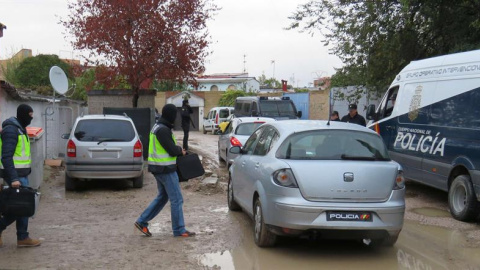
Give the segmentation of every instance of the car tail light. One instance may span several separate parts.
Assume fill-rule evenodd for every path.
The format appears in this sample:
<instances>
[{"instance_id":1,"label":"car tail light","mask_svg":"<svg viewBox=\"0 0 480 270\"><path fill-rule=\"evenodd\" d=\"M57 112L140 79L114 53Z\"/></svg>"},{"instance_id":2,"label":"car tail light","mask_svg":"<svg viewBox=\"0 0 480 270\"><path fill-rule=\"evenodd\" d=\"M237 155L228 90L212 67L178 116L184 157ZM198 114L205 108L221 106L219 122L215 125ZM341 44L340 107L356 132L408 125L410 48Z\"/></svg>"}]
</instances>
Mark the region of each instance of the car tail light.
<instances>
[{"instance_id":1,"label":"car tail light","mask_svg":"<svg viewBox=\"0 0 480 270\"><path fill-rule=\"evenodd\" d=\"M273 181L277 184L281 186L295 188L299 187L291 169L280 169L282 170L278 170L273 173Z\"/></svg>"},{"instance_id":2,"label":"car tail light","mask_svg":"<svg viewBox=\"0 0 480 270\"><path fill-rule=\"evenodd\" d=\"M377 122L374 126L374 131L378 134L380 135L380 130L379 125Z\"/></svg>"},{"instance_id":3,"label":"car tail light","mask_svg":"<svg viewBox=\"0 0 480 270\"><path fill-rule=\"evenodd\" d=\"M218 112L216 115L215 122L218 126L218 121L219 115Z\"/></svg>"},{"instance_id":4,"label":"car tail light","mask_svg":"<svg viewBox=\"0 0 480 270\"><path fill-rule=\"evenodd\" d=\"M253 123L258 124L262 124L266 122L262 121L256 121Z\"/></svg>"},{"instance_id":5,"label":"car tail light","mask_svg":"<svg viewBox=\"0 0 480 270\"><path fill-rule=\"evenodd\" d=\"M140 140L137 140L137 141L134 146L134 157L142 157L143 147L143 146Z\"/></svg>"},{"instance_id":6,"label":"car tail light","mask_svg":"<svg viewBox=\"0 0 480 270\"><path fill-rule=\"evenodd\" d=\"M403 171L399 170L396 179L395 184L393 189L396 190L403 189L405 186L405 178L403 176Z\"/></svg>"},{"instance_id":7,"label":"car tail light","mask_svg":"<svg viewBox=\"0 0 480 270\"><path fill-rule=\"evenodd\" d=\"M70 139L67 144L67 156L70 157L76 157L76 146L74 142Z\"/></svg>"},{"instance_id":8,"label":"car tail light","mask_svg":"<svg viewBox=\"0 0 480 270\"><path fill-rule=\"evenodd\" d=\"M230 140L231 145L233 146L237 146L242 147L242 143L236 138L235 137L231 137Z\"/></svg>"}]
</instances>

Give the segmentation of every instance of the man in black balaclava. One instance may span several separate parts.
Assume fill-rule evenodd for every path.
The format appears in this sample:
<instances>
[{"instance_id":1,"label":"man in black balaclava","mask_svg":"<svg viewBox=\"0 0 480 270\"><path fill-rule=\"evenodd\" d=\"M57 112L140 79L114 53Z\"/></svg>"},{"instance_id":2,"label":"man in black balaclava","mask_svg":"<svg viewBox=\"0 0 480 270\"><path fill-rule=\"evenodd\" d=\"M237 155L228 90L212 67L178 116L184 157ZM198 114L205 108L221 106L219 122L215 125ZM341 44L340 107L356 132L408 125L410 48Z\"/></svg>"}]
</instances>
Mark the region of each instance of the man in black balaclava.
<instances>
[{"instance_id":1,"label":"man in black balaclava","mask_svg":"<svg viewBox=\"0 0 480 270\"><path fill-rule=\"evenodd\" d=\"M29 144L30 144L26 128L31 122L33 118L33 109L28 105L22 104L17 107L17 117L12 117L6 120L2 123L1 144L1 152L0 175L11 188L28 187L29 183L27 176L31 173L31 157ZM28 217L20 217L5 215L0 218L0 246L3 245L1 234L11 223L16 222L17 234L17 247L31 247L40 245L41 241L29 238L28 227ZM22 151L16 151L18 147Z\"/></svg>"},{"instance_id":2,"label":"man in black balaclava","mask_svg":"<svg viewBox=\"0 0 480 270\"><path fill-rule=\"evenodd\" d=\"M171 205L171 214L173 235L176 237L190 237L196 234L185 229L183 213L183 198L181 192L178 176L176 170L176 160L177 156L185 155L185 151L180 146L176 145L176 140L172 132L177 113L176 105L168 104L163 107L160 119L153 127L150 133L149 144L150 144L148 158L148 169L154 176L157 183L158 193L156 197L144 211L137 220L134 225L138 229L146 236L153 236L148 228L148 222L152 220L163 208L170 199Z\"/></svg>"}]
</instances>

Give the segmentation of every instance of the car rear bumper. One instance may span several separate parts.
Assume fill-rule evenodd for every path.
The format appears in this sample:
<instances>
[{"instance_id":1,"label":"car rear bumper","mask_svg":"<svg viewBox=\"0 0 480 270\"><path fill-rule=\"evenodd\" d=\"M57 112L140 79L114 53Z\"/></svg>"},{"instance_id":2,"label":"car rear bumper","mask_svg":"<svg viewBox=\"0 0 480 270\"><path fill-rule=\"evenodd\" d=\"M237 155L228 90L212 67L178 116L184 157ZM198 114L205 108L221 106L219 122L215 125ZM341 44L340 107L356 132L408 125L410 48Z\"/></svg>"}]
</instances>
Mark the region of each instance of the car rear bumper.
<instances>
[{"instance_id":1,"label":"car rear bumper","mask_svg":"<svg viewBox=\"0 0 480 270\"><path fill-rule=\"evenodd\" d=\"M381 203L330 203L312 202L306 201L302 204L297 199L295 203L290 200L280 196L269 198L268 208L265 214L266 223L274 227L305 231L311 230L321 232L322 235L329 236L335 238L363 238L378 238L388 235L395 236L399 234L403 226L405 208L404 197L404 189L401 191L393 191L391 197L387 202ZM369 214L373 217L371 221L351 221L347 220L339 221L328 221L326 216L334 213L362 213ZM274 232L278 233L278 229ZM331 231L331 234L326 232Z\"/></svg>"},{"instance_id":2,"label":"car rear bumper","mask_svg":"<svg viewBox=\"0 0 480 270\"><path fill-rule=\"evenodd\" d=\"M119 179L132 178L139 177L143 172L144 167L142 163L142 165L132 165L128 166L124 165L108 165L110 166L100 165L95 166L89 165L85 166L79 165L66 165L66 172L69 177L75 178L98 179Z\"/></svg>"}]
</instances>

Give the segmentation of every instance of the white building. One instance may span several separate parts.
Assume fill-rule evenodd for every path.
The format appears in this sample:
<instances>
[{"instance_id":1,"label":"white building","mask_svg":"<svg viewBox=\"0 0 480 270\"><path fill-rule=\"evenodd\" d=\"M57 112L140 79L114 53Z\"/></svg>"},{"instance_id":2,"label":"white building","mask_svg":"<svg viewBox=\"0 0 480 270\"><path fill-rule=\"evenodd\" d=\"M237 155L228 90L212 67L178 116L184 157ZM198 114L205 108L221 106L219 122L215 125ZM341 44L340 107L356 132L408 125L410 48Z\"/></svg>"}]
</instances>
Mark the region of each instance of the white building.
<instances>
[{"instance_id":1,"label":"white building","mask_svg":"<svg viewBox=\"0 0 480 270\"><path fill-rule=\"evenodd\" d=\"M219 74L204 75L197 78L196 79L198 83L198 87L189 86L188 90L203 91L215 91L238 90L243 90L249 92L260 92L260 85L255 77L249 77L247 73L217 73Z\"/></svg>"}]
</instances>

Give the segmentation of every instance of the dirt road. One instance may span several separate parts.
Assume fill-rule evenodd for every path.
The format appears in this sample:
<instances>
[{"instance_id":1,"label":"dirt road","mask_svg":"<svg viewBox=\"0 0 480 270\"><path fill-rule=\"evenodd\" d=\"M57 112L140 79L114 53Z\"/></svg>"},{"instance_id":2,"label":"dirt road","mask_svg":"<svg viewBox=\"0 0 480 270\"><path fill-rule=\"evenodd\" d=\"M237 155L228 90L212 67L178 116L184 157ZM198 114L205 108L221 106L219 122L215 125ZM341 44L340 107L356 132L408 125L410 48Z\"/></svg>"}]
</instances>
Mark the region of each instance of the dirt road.
<instances>
[{"instance_id":1,"label":"dirt road","mask_svg":"<svg viewBox=\"0 0 480 270\"><path fill-rule=\"evenodd\" d=\"M480 223L462 223L451 218L447 210L446 193L408 182L406 221L399 240L394 248L376 250L356 242L330 241L286 240L274 249L259 249L252 242L252 223L244 213L229 213L226 204L226 167L218 165L216 149L218 137L210 134L205 135L193 132L191 136L191 150L203 155L203 162L209 174L220 179L218 184L202 184L200 180L192 180L182 185L184 198L184 212L187 228L199 234L194 238L184 239L172 237L169 204L150 224L154 237L146 238L134 229L133 223L141 212L156 195L156 184L152 175L146 174L144 188L132 189L130 181L100 181L90 182L81 191L65 193L63 171L52 168L45 172L46 178L41 188L42 194L40 208L36 216L30 223L30 234L43 239L42 247L22 249L16 248L15 227L11 226L3 233L4 247L0 248L0 269L295 269L370 269L374 267L384 269L480 269ZM181 141L181 134L177 132L177 139Z\"/></svg>"}]
</instances>

